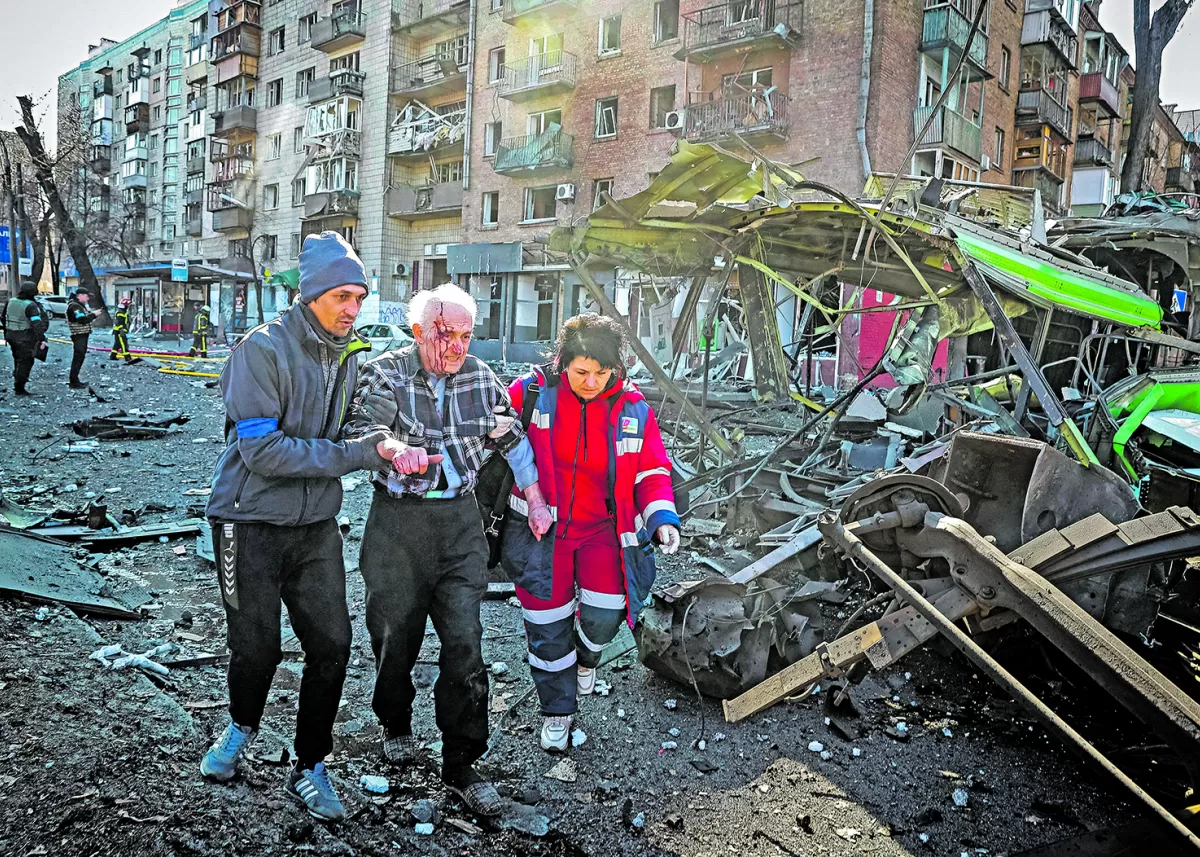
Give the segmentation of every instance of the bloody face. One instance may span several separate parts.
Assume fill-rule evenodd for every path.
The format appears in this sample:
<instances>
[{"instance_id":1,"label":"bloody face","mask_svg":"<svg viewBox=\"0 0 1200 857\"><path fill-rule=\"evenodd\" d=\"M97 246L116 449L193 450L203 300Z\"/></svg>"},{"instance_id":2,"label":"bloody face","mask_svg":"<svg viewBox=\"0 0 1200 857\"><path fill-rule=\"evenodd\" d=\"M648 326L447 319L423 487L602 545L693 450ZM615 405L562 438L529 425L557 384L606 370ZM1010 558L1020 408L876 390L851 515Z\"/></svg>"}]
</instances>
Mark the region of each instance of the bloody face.
<instances>
[{"instance_id":1,"label":"bloody face","mask_svg":"<svg viewBox=\"0 0 1200 857\"><path fill-rule=\"evenodd\" d=\"M459 305L435 301L425 324L414 323L412 327L423 365L428 372L439 375L453 374L461 369L467 355L472 335L473 320L469 312Z\"/></svg>"}]
</instances>

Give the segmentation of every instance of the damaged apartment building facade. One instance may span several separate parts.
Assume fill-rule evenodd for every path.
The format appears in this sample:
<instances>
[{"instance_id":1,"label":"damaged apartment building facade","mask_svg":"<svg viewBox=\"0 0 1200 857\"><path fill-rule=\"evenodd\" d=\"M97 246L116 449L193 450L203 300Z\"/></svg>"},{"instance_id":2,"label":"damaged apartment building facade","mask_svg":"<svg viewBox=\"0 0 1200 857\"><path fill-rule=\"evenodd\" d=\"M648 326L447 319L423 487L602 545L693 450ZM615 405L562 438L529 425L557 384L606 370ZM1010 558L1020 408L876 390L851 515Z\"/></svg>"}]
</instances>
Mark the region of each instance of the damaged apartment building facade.
<instances>
[{"instance_id":1,"label":"damaged apartment building facade","mask_svg":"<svg viewBox=\"0 0 1200 857\"><path fill-rule=\"evenodd\" d=\"M1097 212L1114 197L1131 73L1122 47L1098 24L1098 3L1046 0L979 5L973 0L858 0L851 4L797 0L347 0L180 2L164 21L120 43L106 41L59 82L59 129L83 114L93 146L77 168L133 225L123 259L109 258L114 294L130 281L170 283L172 262L187 269L188 288L170 293L183 329L192 298L219 302L221 325L236 334L256 319L259 281L268 317L286 304L304 235L334 228L357 246L375 294L366 321L399 322L413 292L450 279L470 288L481 307L475 348L485 359L535 359L563 320L589 304L569 264L545 250L550 230L583 220L607 198L620 199L647 188L680 138L762 156L855 196L873 173L895 172L1037 189L1047 213ZM657 356L664 352L681 292L654 272L613 269L596 275ZM154 305L165 330L165 296Z\"/></svg>"}]
</instances>

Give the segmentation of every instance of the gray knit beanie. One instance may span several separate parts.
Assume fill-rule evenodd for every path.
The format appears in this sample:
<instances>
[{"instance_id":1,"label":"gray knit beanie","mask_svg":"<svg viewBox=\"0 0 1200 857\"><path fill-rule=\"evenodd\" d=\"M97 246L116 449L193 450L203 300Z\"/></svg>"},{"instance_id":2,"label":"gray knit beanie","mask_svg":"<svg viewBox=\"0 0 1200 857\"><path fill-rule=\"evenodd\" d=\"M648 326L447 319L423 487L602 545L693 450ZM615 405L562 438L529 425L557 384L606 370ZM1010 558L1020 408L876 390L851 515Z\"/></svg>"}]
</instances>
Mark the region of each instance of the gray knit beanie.
<instances>
[{"instance_id":1,"label":"gray knit beanie","mask_svg":"<svg viewBox=\"0 0 1200 857\"><path fill-rule=\"evenodd\" d=\"M346 285L353 285L368 289L364 265L355 251L339 233L326 231L319 234L312 234L305 239L299 259L299 287L301 300L308 304L331 289Z\"/></svg>"}]
</instances>

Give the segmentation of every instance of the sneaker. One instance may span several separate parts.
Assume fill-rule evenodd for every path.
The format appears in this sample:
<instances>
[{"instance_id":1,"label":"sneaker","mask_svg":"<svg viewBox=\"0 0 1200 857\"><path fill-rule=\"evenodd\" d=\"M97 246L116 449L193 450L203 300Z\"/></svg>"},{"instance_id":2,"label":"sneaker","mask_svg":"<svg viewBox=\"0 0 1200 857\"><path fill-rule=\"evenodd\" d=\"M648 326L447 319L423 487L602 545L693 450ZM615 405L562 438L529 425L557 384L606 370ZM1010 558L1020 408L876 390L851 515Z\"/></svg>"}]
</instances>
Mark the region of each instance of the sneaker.
<instances>
[{"instance_id":1,"label":"sneaker","mask_svg":"<svg viewBox=\"0 0 1200 857\"><path fill-rule=\"evenodd\" d=\"M71 381L68 386L72 389L88 389L88 384L78 381Z\"/></svg>"},{"instance_id":2,"label":"sneaker","mask_svg":"<svg viewBox=\"0 0 1200 857\"><path fill-rule=\"evenodd\" d=\"M571 727L573 718L569 716L547 716L544 720L540 738L540 744L543 749L549 752L565 752L569 742Z\"/></svg>"},{"instance_id":3,"label":"sneaker","mask_svg":"<svg viewBox=\"0 0 1200 857\"><path fill-rule=\"evenodd\" d=\"M419 742L412 734L404 735L391 733L385 730L382 746L382 751L386 760L393 765L401 766L409 764L414 761L419 750Z\"/></svg>"},{"instance_id":4,"label":"sneaker","mask_svg":"<svg viewBox=\"0 0 1200 857\"><path fill-rule=\"evenodd\" d=\"M239 758L250 745L257 735L257 731L244 728L231 721L221 735L207 751L201 761L200 770L204 777L221 782L227 782L235 776Z\"/></svg>"},{"instance_id":5,"label":"sneaker","mask_svg":"<svg viewBox=\"0 0 1200 857\"><path fill-rule=\"evenodd\" d=\"M588 668L580 666L577 671L577 695L590 695L594 692L596 683L597 671L595 668Z\"/></svg>"},{"instance_id":6,"label":"sneaker","mask_svg":"<svg viewBox=\"0 0 1200 857\"><path fill-rule=\"evenodd\" d=\"M312 769L304 770L293 768L285 787L287 793L304 805L311 816L319 820L331 822L341 820L346 816L343 805L335 792L323 763L317 763Z\"/></svg>"}]
</instances>

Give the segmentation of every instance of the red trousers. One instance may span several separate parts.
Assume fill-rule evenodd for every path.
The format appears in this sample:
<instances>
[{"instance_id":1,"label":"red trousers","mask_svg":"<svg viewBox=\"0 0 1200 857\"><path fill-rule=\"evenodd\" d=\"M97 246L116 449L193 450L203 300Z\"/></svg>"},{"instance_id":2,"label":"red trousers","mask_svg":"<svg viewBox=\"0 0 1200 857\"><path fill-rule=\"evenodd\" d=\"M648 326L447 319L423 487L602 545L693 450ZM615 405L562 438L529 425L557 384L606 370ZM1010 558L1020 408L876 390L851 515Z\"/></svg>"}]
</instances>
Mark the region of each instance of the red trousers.
<instances>
[{"instance_id":1,"label":"red trousers","mask_svg":"<svg viewBox=\"0 0 1200 857\"><path fill-rule=\"evenodd\" d=\"M615 523L606 521L599 525L576 530L574 523L568 539L556 538L557 525L543 538L555 538L552 569L553 578L550 600L538 600L519 586L516 591L523 610L532 676L537 687L543 715L572 715L576 709L576 666L594 667L599 663L604 646L614 638L626 616L625 584Z\"/></svg>"}]
</instances>

